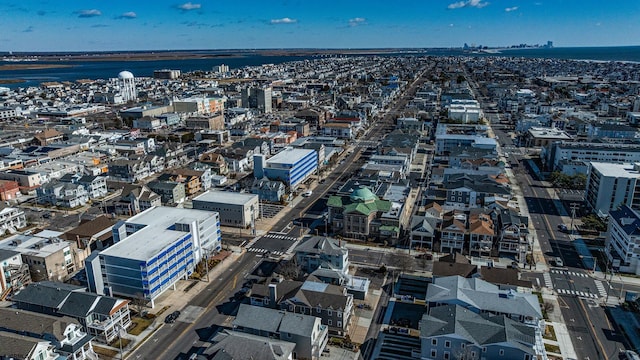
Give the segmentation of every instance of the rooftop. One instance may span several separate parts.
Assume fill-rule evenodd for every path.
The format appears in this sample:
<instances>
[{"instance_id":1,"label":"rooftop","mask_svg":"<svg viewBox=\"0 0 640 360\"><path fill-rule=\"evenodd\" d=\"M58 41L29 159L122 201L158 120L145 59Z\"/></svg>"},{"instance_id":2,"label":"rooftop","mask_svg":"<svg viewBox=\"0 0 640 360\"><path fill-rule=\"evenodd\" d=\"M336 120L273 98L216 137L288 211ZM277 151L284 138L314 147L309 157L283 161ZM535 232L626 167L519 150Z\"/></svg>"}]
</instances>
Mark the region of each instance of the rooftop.
<instances>
[{"instance_id":1,"label":"rooftop","mask_svg":"<svg viewBox=\"0 0 640 360\"><path fill-rule=\"evenodd\" d=\"M258 195L254 194L232 192L212 190L210 190L194 198L193 201L215 202L220 203L230 204L237 205L244 205L253 200L258 198Z\"/></svg>"},{"instance_id":2,"label":"rooftop","mask_svg":"<svg viewBox=\"0 0 640 360\"><path fill-rule=\"evenodd\" d=\"M640 171L638 171L638 164L618 164L599 162L591 162L590 164L592 168L596 170L604 176L608 177L623 178L640 178Z\"/></svg>"},{"instance_id":3,"label":"rooftop","mask_svg":"<svg viewBox=\"0 0 640 360\"><path fill-rule=\"evenodd\" d=\"M286 148L285 149L267 160L267 164L293 164L302 159L310 153L315 152L315 150L287 148Z\"/></svg>"}]
</instances>

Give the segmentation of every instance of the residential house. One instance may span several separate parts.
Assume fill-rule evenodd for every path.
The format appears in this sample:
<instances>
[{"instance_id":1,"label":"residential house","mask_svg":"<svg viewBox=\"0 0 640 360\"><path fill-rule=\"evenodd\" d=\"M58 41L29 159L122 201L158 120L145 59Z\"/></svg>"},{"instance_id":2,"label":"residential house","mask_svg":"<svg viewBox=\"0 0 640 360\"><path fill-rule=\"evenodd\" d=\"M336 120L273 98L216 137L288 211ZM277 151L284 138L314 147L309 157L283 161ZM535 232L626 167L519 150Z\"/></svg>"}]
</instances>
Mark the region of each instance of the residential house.
<instances>
[{"instance_id":1,"label":"residential house","mask_svg":"<svg viewBox=\"0 0 640 360\"><path fill-rule=\"evenodd\" d=\"M92 220L83 222L76 227L66 232L61 236L68 241L75 241L78 248L83 249L90 248L92 251L97 250L101 250L113 244L112 228L115 223L114 220L104 215L101 215Z\"/></svg>"},{"instance_id":2,"label":"residential house","mask_svg":"<svg viewBox=\"0 0 640 360\"><path fill-rule=\"evenodd\" d=\"M411 249L428 250L433 250L434 241L437 229L441 219L430 216L413 215L411 219L410 232Z\"/></svg>"},{"instance_id":3,"label":"residential house","mask_svg":"<svg viewBox=\"0 0 640 360\"><path fill-rule=\"evenodd\" d=\"M247 333L267 338L284 340L296 344L293 354L294 359L310 359L319 360L326 346L328 341L328 329L326 325L323 325L320 318L312 315L297 314L280 310L271 309L263 307L241 304L238 310L236 318L232 321L233 330L240 332Z\"/></svg>"},{"instance_id":4,"label":"residential house","mask_svg":"<svg viewBox=\"0 0 640 360\"><path fill-rule=\"evenodd\" d=\"M150 208L156 206L161 206L161 196L154 192L146 185L134 185L121 183L121 193L120 198L114 203L115 214L132 216Z\"/></svg>"},{"instance_id":5,"label":"residential house","mask_svg":"<svg viewBox=\"0 0 640 360\"><path fill-rule=\"evenodd\" d=\"M109 164L109 175L111 179L122 181L130 183L138 182L145 178L149 177L151 175L150 164L142 160L130 160L122 159L114 161Z\"/></svg>"},{"instance_id":6,"label":"residential house","mask_svg":"<svg viewBox=\"0 0 640 360\"><path fill-rule=\"evenodd\" d=\"M152 190L155 193L161 196L162 202L164 204L176 204L180 203L184 200L186 195L185 186L183 183L171 181L152 181L147 184L148 188Z\"/></svg>"},{"instance_id":7,"label":"residential house","mask_svg":"<svg viewBox=\"0 0 640 360\"><path fill-rule=\"evenodd\" d=\"M99 359L93 349L92 342L93 336L85 332L82 327L72 318L67 316L59 317L21 310L5 307L0 309L0 332L12 333L16 335L23 335L34 339L50 341L55 348L55 352L70 360ZM0 353L0 357L5 354Z\"/></svg>"},{"instance_id":8,"label":"residential house","mask_svg":"<svg viewBox=\"0 0 640 360\"><path fill-rule=\"evenodd\" d=\"M27 222L25 214L23 210L19 208L15 208L7 206L3 203L0 203L0 235L7 233L7 232L12 234L17 232L17 230L23 228L27 226Z\"/></svg>"},{"instance_id":9,"label":"residential house","mask_svg":"<svg viewBox=\"0 0 640 360\"><path fill-rule=\"evenodd\" d=\"M456 252L440 257L438 261L434 261L432 270L433 278L453 276L460 276L466 278L473 276L477 273L477 266L472 264L470 260L458 252Z\"/></svg>"},{"instance_id":10,"label":"residential house","mask_svg":"<svg viewBox=\"0 0 640 360\"><path fill-rule=\"evenodd\" d=\"M0 349L0 358L27 360L55 360L61 358L62 356L55 352L55 346L49 341L23 335L19 335L11 332L0 331L0 343L3 345Z\"/></svg>"},{"instance_id":11,"label":"residential house","mask_svg":"<svg viewBox=\"0 0 640 360\"><path fill-rule=\"evenodd\" d=\"M472 209L469 218L469 254L472 256L491 256L491 252L493 248L496 236L496 230L492 221L490 214L485 213L483 209Z\"/></svg>"},{"instance_id":12,"label":"residential house","mask_svg":"<svg viewBox=\"0 0 640 360\"><path fill-rule=\"evenodd\" d=\"M9 180L0 180L0 201L16 200L20 192L19 186L18 182Z\"/></svg>"},{"instance_id":13,"label":"residential house","mask_svg":"<svg viewBox=\"0 0 640 360\"><path fill-rule=\"evenodd\" d=\"M440 230L439 247L439 252L449 253L458 252L463 252L464 250L465 240L467 232L466 226L467 218L465 214L453 211L445 215L441 224Z\"/></svg>"},{"instance_id":14,"label":"residential house","mask_svg":"<svg viewBox=\"0 0 640 360\"><path fill-rule=\"evenodd\" d=\"M94 199L104 197L108 193L106 181L106 176L97 176L77 174L66 174L60 178L60 182L79 184L83 186L87 192L90 199Z\"/></svg>"},{"instance_id":15,"label":"residential house","mask_svg":"<svg viewBox=\"0 0 640 360\"><path fill-rule=\"evenodd\" d=\"M266 178L260 179L255 179L250 192L259 196L260 201L265 201L275 203L281 202L283 198L286 194L286 187L282 182L278 181L272 181Z\"/></svg>"},{"instance_id":16,"label":"residential house","mask_svg":"<svg viewBox=\"0 0 640 360\"><path fill-rule=\"evenodd\" d=\"M212 345L207 348L202 354L197 356L197 360L204 359L226 360L245 359L276 360L292 360L294 351L296 344L289 341L278 340L255 335L227 330L224 330L215 335L211 340Z\"/></svg>"},{"instance_id":17,"label":"residential house","mask_svg":"<svg viewBox=\"0 0 640 360\"><path fill-rule=\"evenodd\" d=\"M43 185L37 189L37 202L40 204L47 204L60 207L69 208L74 208L85 205L89 199L88 193L84 186L76 183L68 183L55 180Z\"/></svg>"},{"instance_id":18,"label":"residential house","mask_svg":"<svg viewBox=\"0 0 640 360\"><path fill-rule=\"evenodd\" d=\"M87 292L85 288L62 283L43 281L31 284L19 292L12 296L12 300L19 309L27 310L50 315L63 316L68 316L76 319L86 332L90 335L95 336L98 341L105 343L110 343L118 337L118 329L127 329L132 325L129 307L129 301L112 297L99 295Z\"/></svg>"},{"instance_id":19,"label":"residential house","mask_svg":"<svg viewBox=\"0 0 640 360\"><path fill-rule=\"evenodd\" d=\"M527 216L520 215L516 210L509 208L499 210L498 217L499 230L498 235L498 250L499 254L513 257L517 261L521 263L525 263L528 250L530 249L528 223L529 220Z\"/></svg>"},{"instance_id":20,"label":"residential house","mask_svg":"<svg viewBox=\"0 0 640 360\"><path fill-rule=\"evenodd\" d=\"M341 286L349 275L348 272L348 250L344 247L335 239L323 236L314 236L299 244L295 249L295 254L296 262L304 272L311 274L320 269L331 270L339 275L341 279L336 283ZM318 277L316 273L314 276Z\"/></svg>"},{"instance_id":21,"label":"residential house","mask_svg":"<svg viewBox=\"0 0 640 360\"><path fill-rule=\"evenodd\" d=\"M545 348L538 345L536 337L536 328L524 326L504 315L480 314L468 310L461 305L449 304L430 308L428 314L423 315L420 325L420 358L429 360L452 359L515 359L534 360L545 354Z\"/></svg>"},{"instance_id":22,"label":"residential house","mask_svg":"<svg viewBox=\"0 0 640 360\"><path fill-rule=\"evenodd\" d=\"M491 199L498 197L504 197L508 199L512 196L508 185L503 184L488 176L484 175L455 174L448 177L443 183L443 187L446 191L446 199L445 206L457 209L466 209L481 207L489 204Z\"/></svg>"},{"instance_id":23,"label":"residential house","mask_svg":"<svg viewBox=\"0 0 640 360\"><path fill-rule=\"evenodd\" d=\"M28 265L23 263L20 252L7 249L0 249L0 298L5 298L7 294L17 291L30 283L31 279Z\"/></svg>"},{"instance_id":24,"label":"residential house","mask_svg":"<svg viewBox=\"0 0 640 360\"><path fill-rule=\"evenodd\" d=\"M209 165L211 168L212 173L220 175L227 175L229 171L228 164L223 155L218 153L212 152L207 152L209 153L204 153L200 156L199 161L204 164Z\"/></svg>"},{"instance_id":25,"label":"residential house","mask_svg":"<svg viewBox=\"0 0 640 360\"><path fill-rule=\"evenodd\" d=\"M62 141L64 134L54 129L47 129L38 133L34 136L33 143L36 145L45 146L50 144L56 142Z\"/></svg>"}]
</instances>

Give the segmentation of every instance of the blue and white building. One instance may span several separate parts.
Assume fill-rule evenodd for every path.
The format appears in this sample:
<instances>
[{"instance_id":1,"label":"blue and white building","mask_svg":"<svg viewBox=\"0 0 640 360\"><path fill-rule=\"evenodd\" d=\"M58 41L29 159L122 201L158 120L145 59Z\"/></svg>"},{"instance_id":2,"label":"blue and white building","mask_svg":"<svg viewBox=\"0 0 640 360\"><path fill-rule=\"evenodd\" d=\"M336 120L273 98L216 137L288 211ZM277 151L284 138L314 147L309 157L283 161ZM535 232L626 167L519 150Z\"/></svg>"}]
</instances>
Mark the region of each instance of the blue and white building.
<instances>
[{"instance_id":1,"label":"blue and white building","mask_svg":"<svg viewBox=\"0 0 640 360\"><path fill-rule=\"evenodd\" d=\"M192 274L197 263L208 254L221 249L221 236L219 216L218 212L167 207L153 207L127 220L117 223L113 228L114 245L101 252L94 252L86 261L86 270L90 290L101 295L135 297L141 294L154 305L154 300L166 290L175 287L175 283L181 279L185 279Z\"/></svg>"},{"instance_id":2,"label":"blue and white building","mask_svg":"<svg viewBox=\"0 0 640 360\"><path fill-rule=\"evenodd\" d=\"M296 189L298 185L304 181L316 171L318 167L318 154L315 150L307 149L297 149L288 147L269 159L265 160L263 166L257 165L256 169L261 168L262 174L270 180L280 180L291 189ZM262 179L262 176L255 176Z\"/></svg>"}]
</instances>

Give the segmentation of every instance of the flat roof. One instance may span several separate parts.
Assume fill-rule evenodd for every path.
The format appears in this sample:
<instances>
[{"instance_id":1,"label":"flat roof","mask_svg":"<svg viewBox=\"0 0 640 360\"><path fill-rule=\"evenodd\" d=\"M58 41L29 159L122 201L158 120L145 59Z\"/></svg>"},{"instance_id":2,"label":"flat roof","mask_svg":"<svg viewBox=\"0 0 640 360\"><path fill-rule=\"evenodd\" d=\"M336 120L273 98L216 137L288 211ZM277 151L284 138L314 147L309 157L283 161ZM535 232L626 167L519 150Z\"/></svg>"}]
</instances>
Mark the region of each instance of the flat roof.
<instances>
[{"instance_id":1,"label":"flat roof","mask_svg":"<svg viewBox=\"0 0 640 360\"><path fill-rule=\"evenodd\" d=\"M229 204L236 205L242 205L246 204L251 201L258 198L258 194L241 193L225 191L213 190L208 190L208 191L194 198L193 201L198 201L213 202Z\"/></svg>"},{"instance_id":2,"label":"flat roof","mask_svg":"<svg viewBox=\"0 0 640 360\"><path fill-rule=\"evenodd\" d=\"M625 178L640 178L640 171L634 169L634 164L616 164L601 162L591 162L590 165L604 176L608 177Z\"/></svg>"},{"instance_id":3,"label":"flat roof","mask_svg":"<svg viewBox=\"0 0 640 360\"><path fill-rule=\"evenodd\" d=\"M102 252L103 255L139 260L148 260L161 250L189 233L181 231L169 230L171 226L177 223L189 223L195 220L204 221L211 217L215 213L211 211L167 207L153 207L127 220L125 224L147 225L145 227L115 244Z\"/></svg>"},{"instance_id":4,"label":"flat roof","mask_svg":"<svg viewBox=\"0 0 640 360\"><path fill-rule=\"evenodd\" d=\"M305 149L286 148L280 152L272 157L266 160L267 164L271 163L278 164L293 164L306 156L310 153L315 152L315 150Z\"/></svg>"},{"instance_id":5,"label":"flat roof","mask_svg":"<svg viewBox=\"0 0 640 360\"><path fill-rule=\"evenodd\" d=\"M549 138L567 140L572 138L564 131L554 128L549 128L531 127L528 131L531 135L536 138Z\"/></svg>"}]
</instances>

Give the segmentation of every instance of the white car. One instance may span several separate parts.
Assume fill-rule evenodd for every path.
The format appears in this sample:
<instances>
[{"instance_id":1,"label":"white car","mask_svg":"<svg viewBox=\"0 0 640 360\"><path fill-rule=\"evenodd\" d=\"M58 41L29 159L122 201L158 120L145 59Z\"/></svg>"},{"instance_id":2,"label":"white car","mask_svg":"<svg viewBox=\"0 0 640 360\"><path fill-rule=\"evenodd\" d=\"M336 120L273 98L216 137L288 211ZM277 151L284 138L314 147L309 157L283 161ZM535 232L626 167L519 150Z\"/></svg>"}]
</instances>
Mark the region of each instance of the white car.
<instances>
[{"instance_id":1,"label":"white car","mask_svg":"<svg viewBox=\"0 0 640 360\"><path fill-rule=\"evenodd\" d=\"M312 191L310 190L307 191L301 195L304 197L310 197L312 195Z\"/></svg>"}]
</instances>

